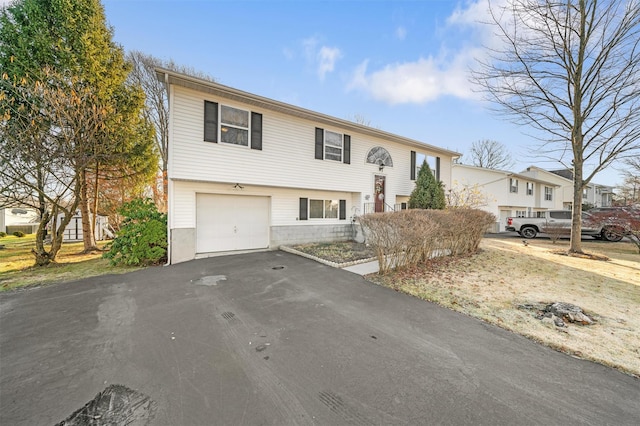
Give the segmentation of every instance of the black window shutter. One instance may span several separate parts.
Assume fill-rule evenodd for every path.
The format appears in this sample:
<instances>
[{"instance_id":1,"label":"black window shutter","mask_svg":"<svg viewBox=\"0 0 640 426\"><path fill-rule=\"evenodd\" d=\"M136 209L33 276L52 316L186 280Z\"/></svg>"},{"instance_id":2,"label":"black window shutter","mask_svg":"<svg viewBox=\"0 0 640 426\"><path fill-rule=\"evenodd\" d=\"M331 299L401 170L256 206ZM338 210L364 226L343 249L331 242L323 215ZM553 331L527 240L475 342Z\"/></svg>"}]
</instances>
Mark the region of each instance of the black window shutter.
<instances>
[{"instance_id":1,"label":"black window shutter","mask_svg":"<svg viewBox=\"0 0 640 426\"><path fill-rule=\"evenodd\" d=\"M204 110L204 140L208 142L212 142L217 143L218 123L218 104L214 102L205 101Z\"/></svg>"},{"instance_id":2,"label":"black window shutter","mask_svg":"<svg viewBox=\"0 0 640 426\"><path fill-rule=\"evenodd\" d=\"M299 201L299 220L308 220L308 199L306 198L300 198Z\"/></svg>"},{"instance_id":3,"label":"black window shutter","mask_svg":"<svg viewBox=\"0 0 640 426\"><path fill-rule=\"evenodd\" d=\"M339 219L342 220L346 220L346 200L339 200Z\"/></svg>"},{"instance_id":4,"label":"black window shutter","mask_svg":"<svg viewBox=\"0 0 640 426\"><path fill-rule=\"evenodd\" d=\"M411 155L410 174L410 180L415 180L416 178L416 153L415 151L411 151Z\"/></svg>"},{"instance_id":5,"label":"black window shutter","mask_svg":"<svg viewBox=\"0 0 640 426\"><path fill-rule=\"evenodd\" d=\"M436 176L435 176L437 181L440 181L440 157L436 157Z\"/></svg>"},{"instance_id":6,"label":"black window shutter","mask_svg":"<svg viewBox=\"0 0 640 426\"><path fill-rule=\"evenodd\" d=\"M320 159L321 161L324 157L324 130L321 128L316 128L315 131L315 159Z\"/></svg>"},{"instance_id":7,"label":"black window shutter","mask_svg":"<svg viewBox=\"0 0 640 426\"><path fill-rule=\"evenodd\" d=\"M262 150L262 114L251 112L251 149Z\"/></svg>"},{"instance_id":8,"label":"black window shutter","mask_svg":"<svg viewBox=\"0 0 640 426\"><path fill-rule=\"evenodd\" d=\"M346 164L350 164L350 154L351 140L350 136L345 134L344 136L343 143L343 163Z\"/></svg>"}]
</instances>

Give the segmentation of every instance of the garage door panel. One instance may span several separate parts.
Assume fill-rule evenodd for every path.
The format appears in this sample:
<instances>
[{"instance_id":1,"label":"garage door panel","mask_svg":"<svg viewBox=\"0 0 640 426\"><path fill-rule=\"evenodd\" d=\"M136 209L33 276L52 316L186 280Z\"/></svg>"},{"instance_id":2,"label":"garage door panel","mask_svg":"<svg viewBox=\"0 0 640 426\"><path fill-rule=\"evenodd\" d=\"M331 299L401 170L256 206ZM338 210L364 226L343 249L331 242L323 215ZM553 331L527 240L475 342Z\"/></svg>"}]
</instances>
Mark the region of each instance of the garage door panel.
<instances>
[{"instance_id":1,"label":"garage door panel","mask_svg":"<svg viewBox=\"0 0 640 426\"><path fill-rule=\"evenodd\" d=\"M196 200L197 205L196 214L196 249L198 253L266 248L269 244L269 197L198 194Z\"/></svg>"}]
</instances>

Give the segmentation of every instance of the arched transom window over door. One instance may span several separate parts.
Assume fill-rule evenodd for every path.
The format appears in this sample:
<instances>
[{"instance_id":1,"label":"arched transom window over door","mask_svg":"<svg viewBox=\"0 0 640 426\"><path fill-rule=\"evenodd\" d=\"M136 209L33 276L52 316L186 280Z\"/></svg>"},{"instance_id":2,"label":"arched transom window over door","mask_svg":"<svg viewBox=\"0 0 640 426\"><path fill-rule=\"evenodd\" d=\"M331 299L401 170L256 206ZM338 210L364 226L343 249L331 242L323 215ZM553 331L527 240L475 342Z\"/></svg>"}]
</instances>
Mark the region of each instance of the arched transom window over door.
<instances>
[{"instance_id":1,"label":"arched transom window over door","mask_svg":"<svg viewBox=\"0 0 640 426\"><path fill-rule=\"evenodd\" d=\"M391 156L388 151L384 147L377 146L370 149L368 153L366 158L366 162L371 164L382 165L386 167L393 167L393 162Z\"/></svg>"}]
</instances>

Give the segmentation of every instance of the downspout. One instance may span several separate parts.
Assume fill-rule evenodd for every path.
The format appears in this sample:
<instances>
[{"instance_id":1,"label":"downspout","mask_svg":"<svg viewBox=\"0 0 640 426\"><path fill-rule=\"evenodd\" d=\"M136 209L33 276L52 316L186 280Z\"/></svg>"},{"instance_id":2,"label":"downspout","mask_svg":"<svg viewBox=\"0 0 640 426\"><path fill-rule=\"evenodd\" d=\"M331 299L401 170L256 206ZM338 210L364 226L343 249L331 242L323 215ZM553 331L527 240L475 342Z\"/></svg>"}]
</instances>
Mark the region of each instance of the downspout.
<instances>
[{"instance_id":1,"label":"downspout","mask_svg":"<svg viewBox=\"0 0 640 426\"><path fill-rule=\"evenodd\" d=\"M163 266L167 266L171 265L171 218L170 214L172 210L172 201L173 197L170 197L172 185L168 181L167 188L168 194L166 194L167 200L167 263ZM171 115L172 113L171 108L170 89L168 75L165 71L164 76L164 82L165 88L167 95L167 100L169 108L169 130L167 150L167 161L169 164L169 159L170 151L169 147L172 141L171 134ZM168 175L166 179L169 179Z\"/></svg>"}]
</instances>

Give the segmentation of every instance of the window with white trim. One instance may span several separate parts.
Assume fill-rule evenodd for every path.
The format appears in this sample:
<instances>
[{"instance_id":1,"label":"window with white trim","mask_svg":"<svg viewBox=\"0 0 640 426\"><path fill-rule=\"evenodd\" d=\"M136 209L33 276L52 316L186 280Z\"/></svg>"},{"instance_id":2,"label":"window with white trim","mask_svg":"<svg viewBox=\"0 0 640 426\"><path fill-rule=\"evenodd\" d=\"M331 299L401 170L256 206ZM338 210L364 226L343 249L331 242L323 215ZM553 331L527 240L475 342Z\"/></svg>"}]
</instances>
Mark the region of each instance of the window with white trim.
<instances>
[{"instance_id":1,"label":"window with white trim","mask_svg":"<svg viewBox=\"0 0 640 426\"><path fill-rule=\"evenodd\" d=\"M224 105L220 105L220 142L244 146L249 146L249 111L244 110Z\"/></svg>"},{"instance_id":2,"label":"window with white trim","mask_svg":"<svg viewBox=\"0 0 640 426\"><path fill-rule=\"evenodd\" d=\"M331 219L346 220L347 206L345 199L337 200L323 200L317 199L299 198L299 213L298 220L304 221L311 219Z\"/></svg>"},{"instance_id":3,"label":"window with white trim","mask_svg":"<svg viewBox=\"0 0 640 426\"><path fill-rule=\"evenodd\" d=\"M333 132L325 129L324 134L324 160L332 160L342 162L343 158L343 135L339 133Z\"/></svg>"},{"instance_id":4,"label":"window with white trim","mask_svg":"<svg viewBox=\"0 0 640 426\"><path fill-rule=\"evenodd\" d=\"M545 186L545 200L548 201L552 201L553 199L553 188Z\"/></svg>"},{"instance_id":5,"label":"window with white trim","mask_svg":"<svg viewBox=\"0 0 640 426\"><path fill-rule=\"evenodd\" d=\"M529 195L533 195L534 188L534 184L531 182L527 182L526 185L526 194Z\"/></svg>"},{"instance_id":6,"label":"window with white trim","mask_svg":"<svg viewBox=\"0 0 640 426\"><path fill-rule=\"evenodd\" d=\"M518 180L514 178L510 178L510 192L513 193L518 193Z\"/></svg>"},{"instance_id":7,"label":"window with white trim","mask_svg":"<svg viewBox=\"0 0 640 426\"><path fill-rule=\"evenodd\" d=\"M337 219L339 216L339 200L323 200L309 199L309 219Z\"/></svg>"},{"instance_id":8,"label":"window with white trim","mask_svg":"<svg viewBox=\"0 0 640 426\"><path fill-rule=\"evenodd\" d=\"M521 218L523 218L527 216L527 214L526 210L516 210L516 217Z\"/></svg>"},{"instance_id":9,"label":"window with white trim","mask_svg":"<svg viewBox=\"0 0 640 426\"><path fill-rule=\"evenodd\" d=\"M345 164L350 164L351 152L351 138L349 135L331 131L316 127L315 130L315 149L314 158L320 160L327 160L341 162Z\"/></svg>"},{"instance_id":10,"label":"window with white trim","mask_svg":"<svg viewBox=\"0 0 640 426\"><path fill-rule=\"evenodd\" d=\"M255 150L262 150L262 114L226 105L221 105L216 102L208 101L204 100L204 141L215 143L219 142L234 145L248 147Z\"/></svg>"}]
</instances>

